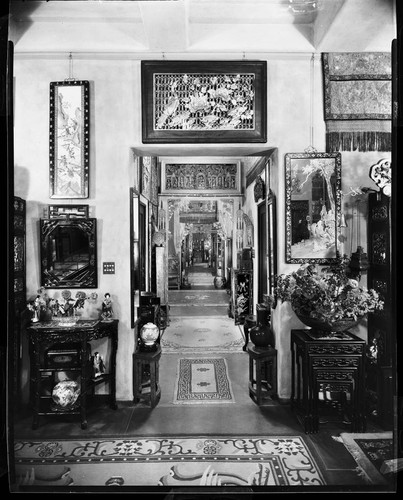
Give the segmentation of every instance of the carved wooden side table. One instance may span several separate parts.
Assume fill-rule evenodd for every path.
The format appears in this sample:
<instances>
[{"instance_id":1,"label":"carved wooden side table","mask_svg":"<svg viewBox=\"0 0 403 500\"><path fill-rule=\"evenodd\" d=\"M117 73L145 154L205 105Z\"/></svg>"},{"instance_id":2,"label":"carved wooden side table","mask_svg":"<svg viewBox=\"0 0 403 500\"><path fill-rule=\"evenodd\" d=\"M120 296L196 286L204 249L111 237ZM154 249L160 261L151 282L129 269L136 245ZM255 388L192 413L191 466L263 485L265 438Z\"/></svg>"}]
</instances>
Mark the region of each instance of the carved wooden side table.
<instances>
[{"instance_id":1,"label":"carved wooden side table","mask_svg":"<svg viewBox=\"0 0 403 500\"><path fill-rule=\"evenodd\" d=\"M57 321L42 322L34 324L27 329L30 345L30 364L31 398L34 414L32 428L37 428L40 415L63 415L67 413L81 415L81 429L87 429L87 395L94 386L104 382L109 384L109 393L110 407L116 410L116 355L118 343L118 319L107 322L96 320L80 320L72 326L67 326ZM57 373L66 371L76 374L80 380L80 394L77 406L64 409L54 409L52 394L47 394L45 390L48 381L51 387L55 385L54 380ZM107 371L100 376L94 378L87 351L89 342L106 337L111 338L111 357L106 361ZM77 360L73 359L59 366L47 366L45 358L46 350L55 346L62 346L67 344L77 345Z\"/></svg>"},{"instance_id":2,"label":"carved wooden side table","mask_svg":"<svg viewBox=\"0 0 403 500\"><path fill-rule=\"evenodd\" d=\"M133 381L134 403L138 403L142 399L150 402L151 409L157 405L161 392L159 381L159 362L161 355L161 348L158 344L156 351L144 351L138 350L133 355Z\"/></svg>"},{"instance_id":3,"label":"carved wooden side table","mask_svg":"<svg viewBox=\"0 0 403 500\"><path fill-rule=\"evenodd\" d=\"M270 396L273 398L277 398L277 350L271 347L257 347L249 341L246 349L249 355L249 396L259 405L261 405L264 398Z\"/></svg>"},{"instance_id":4,"label":"carved wooden side table","mask_svg":"<svg viewBox=\"0 0 403 500\"><path fill-rule=\"evenodd\" d=\"M365 341L349 332L345 332L326 338L316 331L306 330L291 330L292 378L291 404L302 424L306 433L318 433L320 418L325 411L347 423L351 424L351 432L365 432L366 426L365 403Z\"/></svg>"}]
</instances>

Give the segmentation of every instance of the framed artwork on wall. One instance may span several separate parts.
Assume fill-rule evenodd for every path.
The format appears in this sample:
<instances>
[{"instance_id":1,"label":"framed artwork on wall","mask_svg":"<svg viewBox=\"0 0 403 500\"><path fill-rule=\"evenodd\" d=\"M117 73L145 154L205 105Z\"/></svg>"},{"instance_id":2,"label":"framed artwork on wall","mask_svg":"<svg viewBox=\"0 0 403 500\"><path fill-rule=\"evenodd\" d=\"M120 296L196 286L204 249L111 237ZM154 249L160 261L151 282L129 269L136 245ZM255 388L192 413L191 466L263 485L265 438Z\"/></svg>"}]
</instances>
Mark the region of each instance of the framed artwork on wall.
<instances>
[{"instance_id":1,"label":"framed artwork on wall","mask_svg":"<svg viewBox=\"0 0 403 500\"><path fill-rule=\"evenodd\" d=\"M286 263L307 263L330 264L336 260L338 247L338 231L341 214L341 153L289 153L285 155L286 189Z\"/></svg>"},{"instance_id":2,"label":"framed artwork on wall","mask_svg":"<svg viewBox=\"0 0 403 500\"><path fill-rule=\"evenodd\" d=\"M80 80L50 82L50 126L49 135L50 189L50 198L58 198L73 199L88 198L89 194L89 82Z\"/></svg>"},{"instance_id":3,"label":"framed artwork on wall","mask_svg":"<svg viewBox=\"0 0 403 500\"><path fill-rule=\"evenodd\" d=\"M243 61L142 61L141 68L142 90L142 127L143 143L213 143L266 142L267 61Z\"/></svg>"},{"instance_id":4,"label":"framed artwork on wall","mask_svg":"<svg viewBox=\"0 0 403 500\"><path fill-rule=\"evenodd\" d=\"M217 195L237 195L241 194L241 163L239 158L225 157L188 157L185 159L182 157L161 157L161 194L168 194Z\"/></svg>"}]
</instances>

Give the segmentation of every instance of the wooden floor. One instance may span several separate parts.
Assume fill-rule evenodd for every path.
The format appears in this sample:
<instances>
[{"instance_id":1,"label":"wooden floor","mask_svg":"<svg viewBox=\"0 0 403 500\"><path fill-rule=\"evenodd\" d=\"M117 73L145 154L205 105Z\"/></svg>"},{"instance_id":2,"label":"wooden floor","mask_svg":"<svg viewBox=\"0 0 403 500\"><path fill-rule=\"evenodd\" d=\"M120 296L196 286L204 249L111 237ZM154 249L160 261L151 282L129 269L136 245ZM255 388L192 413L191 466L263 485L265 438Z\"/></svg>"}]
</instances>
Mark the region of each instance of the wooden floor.
<instances>
[{"instance_id":1,"label":"wooden floor","mask_svg":"<svg viewBox=\"0 0 403 500\"><path fill-rule=\"evenodd\" d=\"M135 405L130 401L118 401L118 410L113 410L104 405L90 407L88 413L88 428L82 431L78 418L71 416L41 417L38 429L31 430L32 416L28 408L19 409L15 415L12 429L15 437L35 440L80 437L108 437L117 436L134 438L138 436L146 437L161 436L222 436L229 435L242 437L247 436L302 436L321 470L327 485L325 491L374 492L379 488L366 486L356 470L357 465L343 444L333 439L343 432L350 432L349 425L341 422L322 422L318 434L305 434L301 425L288 403L269 399L263 406L258 406L249 398L248 383L248 353L227 353L223 356L226 360L235 400L234 404L217 404L213 407L206 405L173 405L172 401L175 379L175 370L179 354L163 354L160 365L161 400L153 410L143 403ZM376 432L383 431L369 419L367 432Z\"/></svg>"}]
</instances>

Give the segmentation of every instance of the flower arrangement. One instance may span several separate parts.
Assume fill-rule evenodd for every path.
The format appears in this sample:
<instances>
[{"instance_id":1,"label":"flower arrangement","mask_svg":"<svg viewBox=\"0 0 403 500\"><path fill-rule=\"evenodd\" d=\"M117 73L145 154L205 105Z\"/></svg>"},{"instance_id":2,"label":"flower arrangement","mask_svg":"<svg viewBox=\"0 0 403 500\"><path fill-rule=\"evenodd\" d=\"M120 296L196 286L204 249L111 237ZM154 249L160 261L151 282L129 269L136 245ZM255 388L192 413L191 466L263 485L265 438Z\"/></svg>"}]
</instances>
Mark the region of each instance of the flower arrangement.
<instances>
[{"instance_id":1,"label":"flower arrangement","mask_svg":"<svg viewBox=\"0 0 403 500\"><path fill-rule=\"evenodd\" d=\"M282 301L289 301L296 315L326 322L334 322L349 319L357 321L368 313L383 309L384 302L375 290L360 287L357 280L351 278L349 274L348 259L339 257L336 264L320 270L317 265L307 264L303 265L297 270L287 275L278 275L276 282L274 297Z\"/></svg>"},{"instance_id":2,"label":"flower arrangement","mask_svg":"<svg viewBox=\"0 0 403 500\"><path fill-rule=\"evenodd\" d=\"M35 298L28 301L27 306L28 310L32 313L32 318L33 322L40 321L49 311L52 317L70 317L74 316L77 310L83 308L86 300L97 300L97 294L95 291L88 296L85 292L79 291L76 294L74 299L70 290L64 290L60 293L64 302L60 301L56 298L50 298L47 293L45 287L40 287Z\"/></svg>"},{"instance_id":3,"label":"flower arrangement","mask_svg":"<svg viewBox=\"0 0 403 500\"><path fill-rule=\"evenodd\" d=\"M81 309L85 306L85 301L90 299L94 300L97 298L97 294L94 292L89 295L82 291L77 292L74 299L69 290L63 290L61 293L64 302L61 302L57 299L52 299L52 303L50 307L52 311L52 315L54 316L70 317L75 315L77 309Z\"/></svg>"}]
</instances>

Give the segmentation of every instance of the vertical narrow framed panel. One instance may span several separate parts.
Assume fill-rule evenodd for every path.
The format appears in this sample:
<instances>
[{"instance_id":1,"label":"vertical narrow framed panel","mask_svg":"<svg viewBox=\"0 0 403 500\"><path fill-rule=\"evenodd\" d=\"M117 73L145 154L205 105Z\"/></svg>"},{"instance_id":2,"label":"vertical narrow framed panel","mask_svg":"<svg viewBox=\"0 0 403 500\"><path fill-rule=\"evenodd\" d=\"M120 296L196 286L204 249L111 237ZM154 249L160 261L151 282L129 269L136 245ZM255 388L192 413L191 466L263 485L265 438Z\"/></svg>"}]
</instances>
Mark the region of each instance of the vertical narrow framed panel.
<instances>
[{"instance_id":1,"label":"vertical narrow framed panel","mask_svg":"<svg viewBox=\"0 0 403 500\"><path fill-rule=\"evenodd\" d=\"M62 198L66 199L83 198L88 198L89 192L89 81L75 80L71 81L50 82L50 119L49 142L50 182L50 198Z\"/></svg>"}]
</instances>

